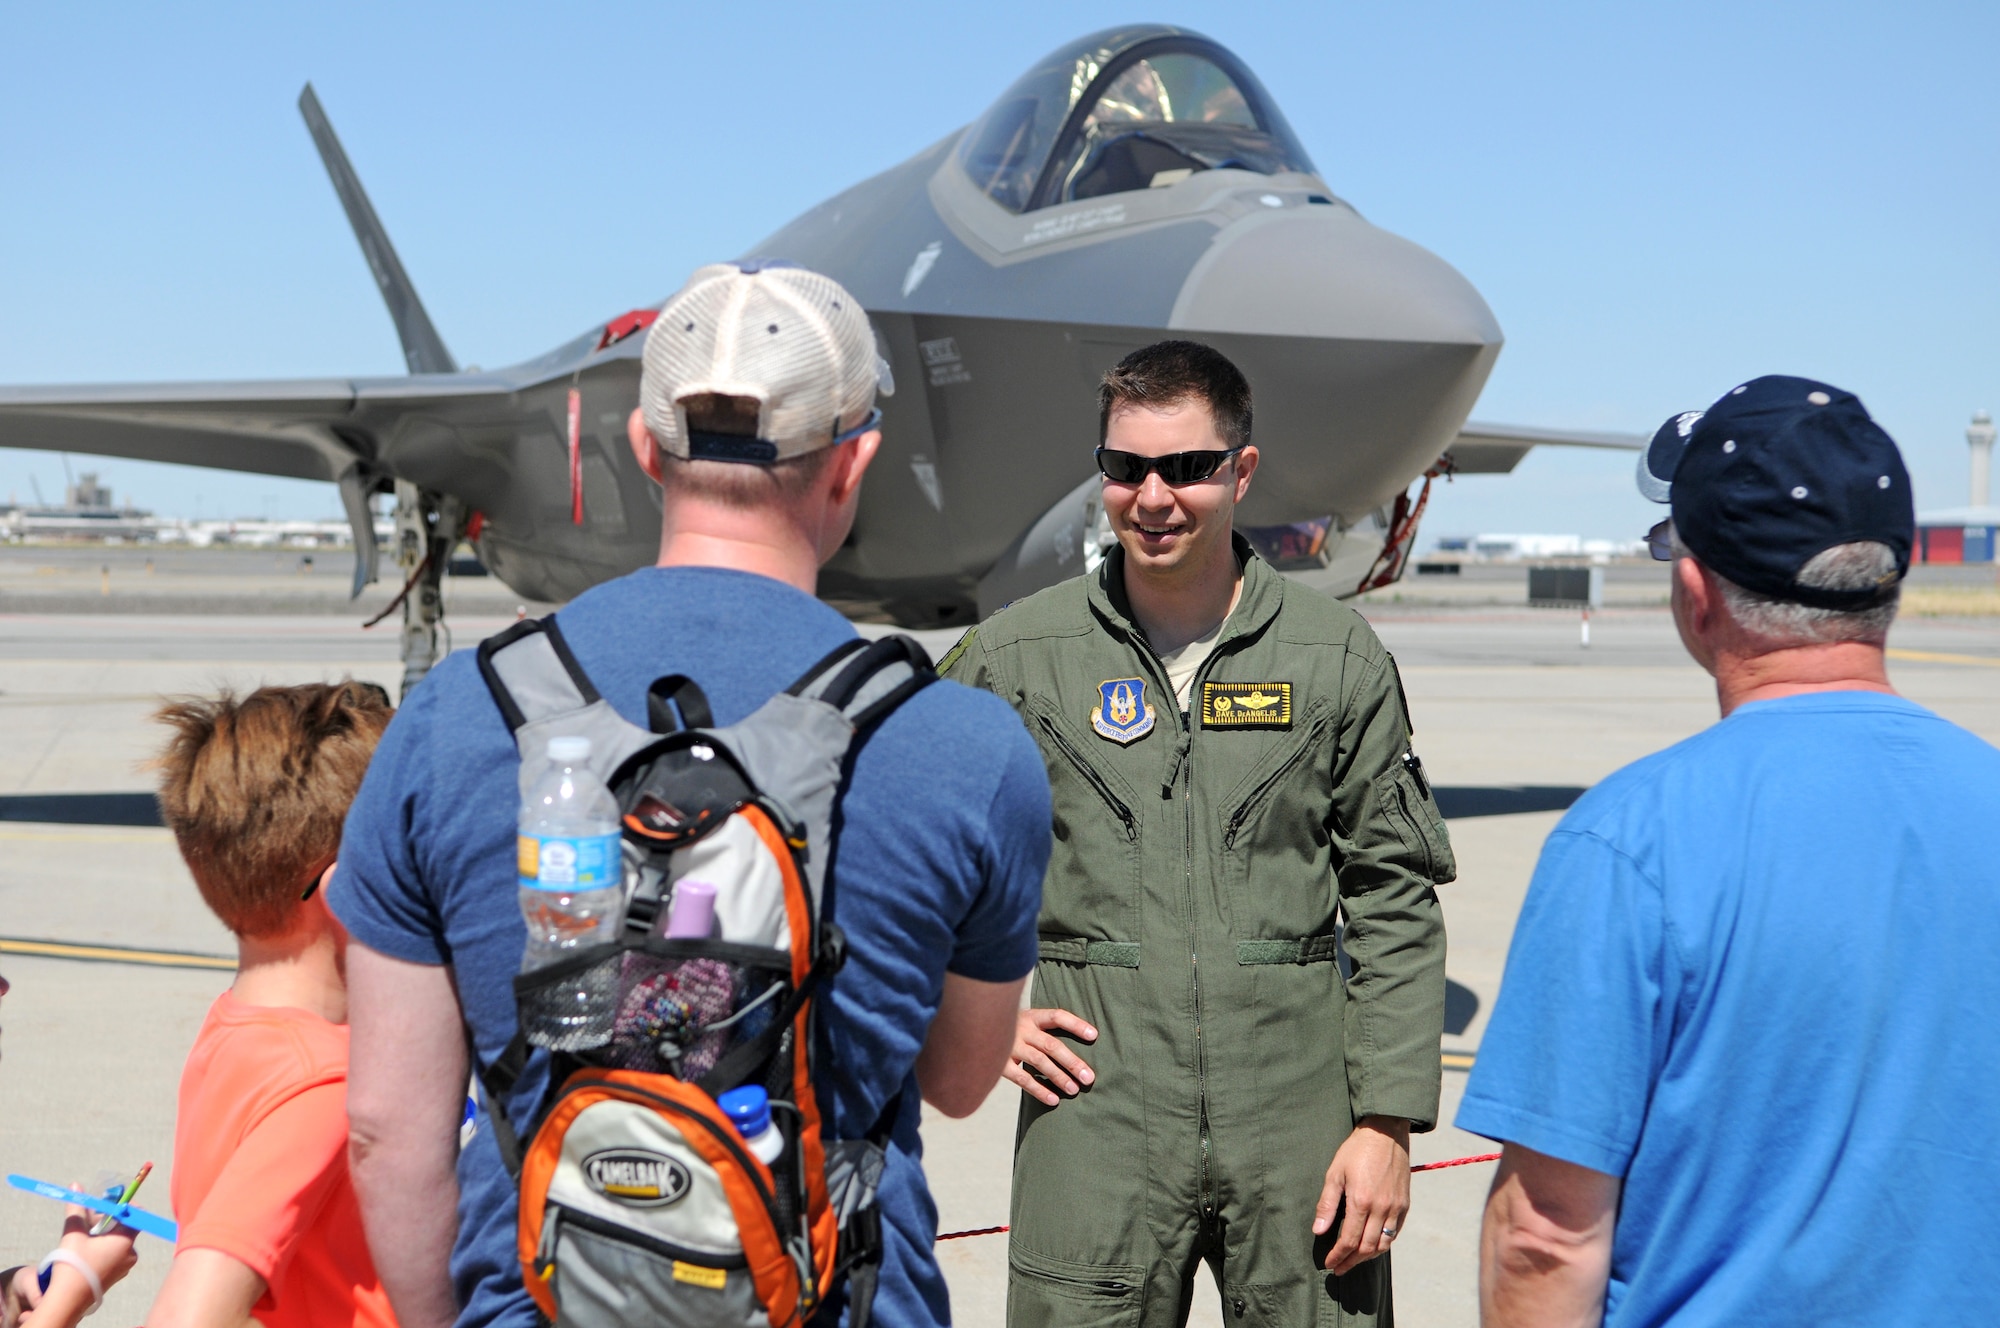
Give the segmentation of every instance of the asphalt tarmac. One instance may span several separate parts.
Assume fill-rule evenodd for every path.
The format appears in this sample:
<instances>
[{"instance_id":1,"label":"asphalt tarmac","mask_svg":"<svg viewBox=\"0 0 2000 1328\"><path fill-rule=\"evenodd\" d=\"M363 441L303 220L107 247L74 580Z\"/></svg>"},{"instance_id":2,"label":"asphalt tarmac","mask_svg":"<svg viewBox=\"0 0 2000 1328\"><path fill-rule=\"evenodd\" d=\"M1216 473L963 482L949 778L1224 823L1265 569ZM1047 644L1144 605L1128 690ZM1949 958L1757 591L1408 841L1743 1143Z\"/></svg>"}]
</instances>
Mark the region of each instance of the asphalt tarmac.
<instances>
[{"instance_id":1,"label":"asphalt tarmac","mask_svg":"<svg viewBox=\"0 0 2000 1328\"><path fill-rule=\"evenodd\" d=\"M163 694L357 675L393 688L400 675L391 625L364 633L349 615L8 614L0 604L0 932L0 968L14 986L0 1010L0 1170L68 1182L156 1161L140 1204L168 1212L175 1091L181 1063L209 1004L230 978L225 969L48 957L7 950L20 940L229 956L230 937L203 909L165 831L145 824L145 759L157 738L145 717ZM1711 683L1680 651L1668 614L1638 585L1629 600L1593 615L1590 648L1579 645L1579 614L1506 603L1373 601L1363 607L1397 656L1418 730L1416 743L1450 819L1461 879L1443 890L1451 943L1444 1116L1449 1122L1497 989L1514 919L1542 839L1578 794L1626 762L1701 730L1716 717ZM1396 1296L1406 1324L1474 1325L1477 1220L1490 1164L1415 1176L1414 1209L1396 1249ZM2000 618L1909 618L1891 636L1893 679L1906 694L1987 738L2000 742ZM945 1232L1005 1223L1016 1094L1002 1086L971 1119L926 1122L927 1161ZM977 1236L941 1246L959 1324L1000 1325L1004 1300L1005 1236ZM0 1266L39 1256L52 1244L61 1216L52 1203L0 1189ZM142 1238L140 1268L109 1295L107 1323L138 1323L168 1265L165 1247ZM1487 1141L1444 1127L1415 1141L1418 1163L1490 1151ZM451 621L461 649L514 619L505 609ZM1196 1297L1195 1323L1222 1322L1207 1288ZM940 655L956 634L926 633L924 642Z\"/></svg>"}]
</instances>

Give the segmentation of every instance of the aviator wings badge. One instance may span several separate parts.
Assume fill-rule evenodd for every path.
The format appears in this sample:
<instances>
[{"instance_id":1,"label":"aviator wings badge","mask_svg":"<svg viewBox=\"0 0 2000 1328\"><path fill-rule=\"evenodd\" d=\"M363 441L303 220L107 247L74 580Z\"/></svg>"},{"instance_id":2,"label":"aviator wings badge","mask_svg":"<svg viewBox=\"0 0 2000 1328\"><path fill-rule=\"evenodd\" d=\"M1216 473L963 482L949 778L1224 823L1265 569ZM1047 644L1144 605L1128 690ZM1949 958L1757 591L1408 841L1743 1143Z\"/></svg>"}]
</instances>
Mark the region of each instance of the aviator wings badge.
<instances>
[{"instance_id":1,"label":"aviator wings badge","mask_svg":"<svg viewBox=\"0 0 2000 1328\"><path fill-rule=\"evenodd\" d=\"M1101 737L1127 746L1153 730L1156 720L1155 708L1146 700L1146 681L1140 678L1122 678L1100 682L1100 702L1091 717L1092 726Z\"/></svg>"},{"instance_id":2,"label":"aviator wings badge","mask_svg":"<svg viewBox=\"0 0 2000 1328\"><path fill-rule=\"evenodd\" d=\"M1201 717L1204 728L1289 729L1292 725L1292 683L1284 681L1263 683L1207 682L1202 683Z\"/></svg>"}]
</instances>

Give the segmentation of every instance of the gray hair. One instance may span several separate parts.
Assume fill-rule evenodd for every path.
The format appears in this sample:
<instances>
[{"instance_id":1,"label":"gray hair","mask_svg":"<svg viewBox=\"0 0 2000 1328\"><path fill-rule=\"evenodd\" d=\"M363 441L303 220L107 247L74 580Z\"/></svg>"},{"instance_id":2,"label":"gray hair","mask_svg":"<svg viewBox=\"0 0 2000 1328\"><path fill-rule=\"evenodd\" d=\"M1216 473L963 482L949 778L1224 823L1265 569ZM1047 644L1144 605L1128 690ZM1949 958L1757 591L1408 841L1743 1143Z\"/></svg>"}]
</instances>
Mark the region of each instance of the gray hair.
<instances>
[{"instance_id":1,"label":"gray hair","mask_svg":"<svg viewBox=\"0 0 2000 1328\"><path fill-rule=\"evenodd\" d=\"M1890 589L1882 602L1863 610L1837 610L1811 606L1745 589L1717 573L1723 601L1732 617L1749 633L1776 647L1856 641L1879 642L1885 640L1900 603L1900 583ZM1801 584L1821 589L1862 590L1874 588L1895 577L1897 568L1895 552L1878 541L1862 541L1837 545L1821 552L1805 564L1796 578ZM1675 557L1693 557L1676 531L1672 537Z\"/></svg>"}]
</instances>

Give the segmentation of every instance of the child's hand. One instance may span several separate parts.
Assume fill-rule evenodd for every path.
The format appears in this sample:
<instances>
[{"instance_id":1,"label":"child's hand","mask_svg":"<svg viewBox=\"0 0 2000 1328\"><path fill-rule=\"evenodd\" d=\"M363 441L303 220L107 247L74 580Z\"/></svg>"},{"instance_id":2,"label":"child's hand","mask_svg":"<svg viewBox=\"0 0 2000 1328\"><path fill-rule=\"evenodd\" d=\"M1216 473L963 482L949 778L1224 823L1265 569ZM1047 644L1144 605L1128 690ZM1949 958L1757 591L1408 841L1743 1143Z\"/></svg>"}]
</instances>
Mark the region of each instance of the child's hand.
<instances>
[{"instance_id":1,"label":"child's hand","mask_svg":"<svg viewBox=\"0 0 2000 1328\"><path fill-rule=\"evenodd\" d=\"M39 1303L40 1295L37 1270L34 1265L23 1265L0 1272L0 1328L16 1328L25 1313Z\"/></svg>"},{"instance_id":2,"label":"child's hand","mask_svg":"<svg viewBox=\"0 0 2000 1328\"><path fill-rule=\"evenodd\" d=\"M92 1297L77 1270L65 1263L53 1265L49 1293L40 1291L38 1266L34 1263L9 1271L0 1292L5 1307L0 1309L0 1328L32 1328L48 1319L48 1328L69 1328L91 1307ZM88 1234L97 1216L76 1205L68 1205L59 1247L87 1263L105 1290L129 1273L138 1261L133 1247L136 1232L120 1225L105 1235L94 1237Z\"/></svg>"},{"instance_id":3,"label":"child's hand","mask_svg":"<svg viewBox=\"0 0 2000 1328\"><path fill-rule=\"evenodd\" d=\"M131 1271L138 1261L134 1246L137 1233L131 1228L117 1224L103 1236L92 1236L88 1233L99 1217L77 1205L67 1205L61 1247L81 1256L94 1270L106 1291Z\"/></svg>"}]
</instances>

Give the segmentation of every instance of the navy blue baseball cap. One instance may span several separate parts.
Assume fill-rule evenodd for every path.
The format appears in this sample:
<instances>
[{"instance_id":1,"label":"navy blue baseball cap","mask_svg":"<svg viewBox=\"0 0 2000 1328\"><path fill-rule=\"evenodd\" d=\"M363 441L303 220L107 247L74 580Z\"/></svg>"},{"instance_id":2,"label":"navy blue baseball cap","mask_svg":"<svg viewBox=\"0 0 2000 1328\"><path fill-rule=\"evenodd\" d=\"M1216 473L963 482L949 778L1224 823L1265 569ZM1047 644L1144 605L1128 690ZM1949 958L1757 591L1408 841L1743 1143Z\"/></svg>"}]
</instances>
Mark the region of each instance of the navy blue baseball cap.
<instances>
[{"instance_id":1,"label":"navy blue baseball cap","mask_svg":"<svg viewBox=\"0 0 2000 1328\"><path fill-rule=\"evenodd\" d=\"M1639 459L1639 491L1654 502L1670 503L1674 529L1690 552L1713 570L1744 588L1770 597L1835 610L1860 610L1881 602L1908 571L1914 530L1913 495L1899 449L1854 395L1812 379L1766 375L1736 387L1704 411L1678 414L1663 424ZM1831 547L1866 540L1886 545L1896 555L1896 574L1876 587L1843 591L1803 585L1796 578L1807 562Z\"/></svg>"}]
</instances>

